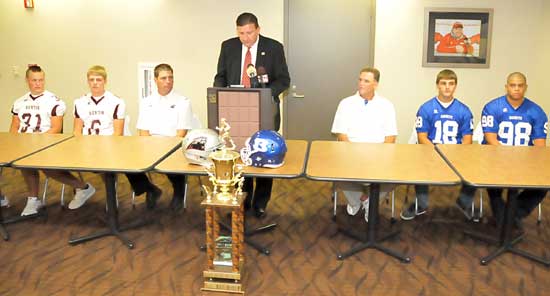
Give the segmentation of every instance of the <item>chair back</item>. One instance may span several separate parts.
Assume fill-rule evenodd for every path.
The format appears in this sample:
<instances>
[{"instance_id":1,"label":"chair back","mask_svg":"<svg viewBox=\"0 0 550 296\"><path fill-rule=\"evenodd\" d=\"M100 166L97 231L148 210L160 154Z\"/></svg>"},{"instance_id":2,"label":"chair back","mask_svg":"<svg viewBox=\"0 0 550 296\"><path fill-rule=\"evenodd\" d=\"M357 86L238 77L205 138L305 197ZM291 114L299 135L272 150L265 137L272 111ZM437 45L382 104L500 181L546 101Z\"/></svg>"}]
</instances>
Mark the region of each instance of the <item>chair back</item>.
<instances>
[{"instance_id":1,"label":"chair back","mask_svg":"<svg viewBox=\"0 0 550 296\"><path fill-rule=\"evenodd\" d=\"M202 128L202 124L196 115L197 114L193 114L192 123L192 129L198 129Z\"/></svg>"},{"instance_id":2,"label":"chair back","mask_svg":"<svg viewBox=\"0 0 550 296\"><path fill-rule=\"evenodd\" d=\"M123 136L131 136L132 134L130 130L130 119L131 121L130 115L126 115L124 119Z\"/></svg>"},{"instance_id":3,"label":"chair back","mask_svg":"<svg viewBox=\"0 0 550 296\"><path fill-rule=\"evenodd\" d=\"M483 142L484 138L483 129L482 131L481 123L479 122L474 130L472 138L473 142L476 142L480 144Z\"/></svg>"}]
</instances>

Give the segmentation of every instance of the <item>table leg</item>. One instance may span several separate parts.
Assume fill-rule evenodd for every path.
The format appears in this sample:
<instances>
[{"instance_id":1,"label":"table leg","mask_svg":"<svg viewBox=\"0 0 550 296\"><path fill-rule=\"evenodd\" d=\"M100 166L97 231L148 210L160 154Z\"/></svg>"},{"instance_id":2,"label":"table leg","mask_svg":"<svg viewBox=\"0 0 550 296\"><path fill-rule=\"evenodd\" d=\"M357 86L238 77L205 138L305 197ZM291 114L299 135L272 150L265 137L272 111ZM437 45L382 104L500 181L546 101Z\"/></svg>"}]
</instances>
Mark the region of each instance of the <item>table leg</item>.
<instances>
[{"instance_id":1,"label":"table leg","mask_svg":"<svg viewBox=\"0 0 550 296\"><path fill-rule=\"evenodd\" d=\"M0 234L1 234L4 241L8 241L9 239L9 234L5 228L4 223L2 211L1 206L0 209Z\"/></svg>"},{"instance_id":2,"label":"table leg","mask_svg":"<svg viewBox=\"0 0 550 296\"><path fill-rule=\"evenodd\" d=\"M337 256L338 260L342 260L359 252L365 249L369 249L370 248L375 249L398 259L404 263L408 263L412 260L410 258L398 252L383 246L380 243L397 235L399 231L393 232L377 240L379 213L379 196L380 184L371 184L370 191L369 214L368 212L369 221L367 224L366 239L362 239L348 231L340 228L339 230L357 239L362 241L360 244L353 247L349 250L343 253L338 253Z\"/></svg>"},{"instance_id":3,"label":"table leg","mask_svg":"<svg viewBox=\"0 0 550 296\"><path fill-rule=\"evenodd\" d=\"M38 213L30 215L24 216L16 216L6 219L3 218L2 210L0 206L0 233L5 241L8 241L10 237L5 227L5 225L20 222L39 217L43 216L47 216L47 212L44 208L40 209Z\"/></svg>"},{"instance_id":4,"label":"table leg","mask_svg":"<svg viewBox=\"0 0 550 296\"><path fill-rule=\"evenodd\" d=\"M508 196L506 204L505 215L501 226L500 227L500 235L499 239L476 232L466 231L464 233L476 239L484 241L492 244L496 244L498 248L486 256L480 259L480 263L483 265L487 265L494 259L505 253L509 252L523 257L550 267L550 260L536 256L530 253L516 248L515 245L521 241L523 237L523 233L520 234L514 237L512 234L512 227L515 216L517 205L517 197L519 193L517 190L508 190Z\"/></svg>"},{"instance_id":5,"label":"table leg","mask_svg":"<svg viewBox=\"0 0 550 296\"><path fill-rule=\"evenodd\" d=\"M9 239L9 234L5 228L3 224L0 224L0 232L4 241L8 241Z\"/></svg>"},{"instance_id":6,"label":"table leg","mask_svg":"<svg viewBox=\"0 0 550 296\"><path fill-rule=\"evenodd\" d=\"M74 245L88 241L111 235L115 236L130 249L134 248L134 243L123 235L122 232L128 230L136 228L150 223L150 221L144 220L138 220L131 222L127 225L122 227L119 225L117 204L116 203L115 173L105 173L105 182L107 197L106 195L107 209L107 219L106 223L107 229L98 232L93 234L77 238L73 238L69 240L69 244Z\"/></svg>"}]
</instances>

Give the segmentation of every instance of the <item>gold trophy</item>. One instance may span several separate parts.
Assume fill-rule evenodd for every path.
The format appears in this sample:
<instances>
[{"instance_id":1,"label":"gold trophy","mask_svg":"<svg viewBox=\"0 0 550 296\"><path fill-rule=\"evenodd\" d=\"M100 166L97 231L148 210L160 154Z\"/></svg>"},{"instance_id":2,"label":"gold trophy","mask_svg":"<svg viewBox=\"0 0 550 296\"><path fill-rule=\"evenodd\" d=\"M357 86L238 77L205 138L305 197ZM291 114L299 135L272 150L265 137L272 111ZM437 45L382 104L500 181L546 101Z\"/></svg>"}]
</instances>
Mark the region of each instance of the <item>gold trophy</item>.
<instances>
[{"instance_id":1,"label":"gold trophy","mask_svg":"<svg viewBox=\"0 0 550 296\"><path fill-rule=\"evenodd\" d=\"M209 155L213 164L205 168L213 187L211 191L203 184L207 197L200 205L206 206L206 233L207 267L203 274L205 279L204 286L201 290L244 294L242 283L242 268L244 264L244 206L243 202L245 197L242 188L244 177L242 177L243 165L236 163L240 158L239 153L233 150L237 148L229 134L230 126L222 117L220 127L216 127L220 135L220 139L223 144L221 150L213 152ZM231 237L220 235L219 216L218 209L231 209Z\"/></svg>"},{"instance_id":2,"label":"gold trophy","mask_svg":"<svg viewBox=\"0 0 550 296\"><path fill-rule=\"evenodd\" d=\"M216 127L220 134L220 140L223 144L221 150L213 152L208 156L212 159L213 165L207 166L206 169L213 187L211 194L207 194L207 202L212 202L213 199L217 199L217 202L226 202L230 201L234 205L238 204L237 198L242 192L242 185L244 181L244 177L241 176L243 169L243 164L237 164L237 160L240 159L240 154L235 151L236 146L229 134L230 126L223 117L221 120L221 127ZM209 192L207 187L203 185L203 187L207 193Z\"/></svg>"}]
</instances>

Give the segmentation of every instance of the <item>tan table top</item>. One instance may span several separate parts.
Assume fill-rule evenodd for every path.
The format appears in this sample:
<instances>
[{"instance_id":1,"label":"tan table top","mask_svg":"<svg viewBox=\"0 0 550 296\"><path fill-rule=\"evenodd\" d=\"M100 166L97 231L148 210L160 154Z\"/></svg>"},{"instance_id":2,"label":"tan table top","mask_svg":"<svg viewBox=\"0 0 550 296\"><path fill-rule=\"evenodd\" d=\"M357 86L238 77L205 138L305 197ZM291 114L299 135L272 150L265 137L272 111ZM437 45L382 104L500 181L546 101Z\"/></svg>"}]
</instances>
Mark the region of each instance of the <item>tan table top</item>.
<instances>
[{"instance_id":1,"label":"tan table top","mask_svg":"<svg viewBox=\"0 0 550 296\"><path fill-rule=\"evenodd\" d=\"M260 168L247 166L244 171L244 175L249 176L260 176L278 178L293 178L300 177L304 172L308 143L302 140L286 140L287 150L285 157L285 161L284 165L278 168ZM184 156L182 151L180 150L173 153L155 167L155 171L165 173L178 173L194 175L207 175L203 167L199 165L190 164Z\"/></svg>"},{"instance_id":2,"label":"tan table top","mask_svg":"<svg viewBox=\"0 0 550 296\"><path fill-rule=\"evenodd\" d=\"M483 145L474 145L438 145L437 148L455 169L465 182L471 185L479 187L536 188L550 188L550 147L501 146Z\"/></svg>"},{"instance_id":3,"label":"tan table top","mask_svg":"<svg viewBox=\"0 0 550 296\"><path fill-rule=\"evenodd\" d=\"M314 180L337 181L351 181L400 184L424 184L453 185L461 183L459 178L438 154L432 145L404 144L382 144L327 141L314 141L311 145L306 173L307 177Z\"/></svg>"},{"instance_id":4,"label":"tan table top","mask_svg":"<svg viewBox=\"0 0 550 296\"><path fill-rule=\"evenodd\" d=\"M72 135L66 134L17 134L6 132L0 132L0 166L7 166L12 162L28 155L72 137Z\"/></svg>"},{"instance_id":5,"label":"tan table top","mask_svg":"<svg viewBox=\"0 0 550 296\"><path fill-rule=\"evenodd\" d=\"M129 136L76 136L64 142L22 159L15 162L12 166L22 168L59 169L69 170L101 172L141 172L149 170L159 161L181 145L181 139L176 137L151 137Z\"/></svg>"}]
</instances>

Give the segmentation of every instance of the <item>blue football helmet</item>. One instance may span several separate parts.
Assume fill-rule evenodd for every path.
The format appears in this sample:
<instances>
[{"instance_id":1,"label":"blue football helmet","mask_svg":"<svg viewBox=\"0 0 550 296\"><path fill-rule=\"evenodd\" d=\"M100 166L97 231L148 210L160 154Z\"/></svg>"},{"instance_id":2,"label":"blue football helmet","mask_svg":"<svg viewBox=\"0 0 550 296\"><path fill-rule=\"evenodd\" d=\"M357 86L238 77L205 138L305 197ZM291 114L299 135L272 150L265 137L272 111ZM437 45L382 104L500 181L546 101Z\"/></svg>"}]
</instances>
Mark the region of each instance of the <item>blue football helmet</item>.
<instances>
[{"instance_id":1,"label":"blue football helmet","mask_svg":"<svg viewBox=\"0 0 550 296\"><path fill-rule=\"evenodd\" d=\"M259 167L277 168L284 164L284 158L287 151L286 143L280 134L271 130L260 130L247 139L244 146L240 152L242 161L245 165Z\"/></svg>"}]
</instances>

